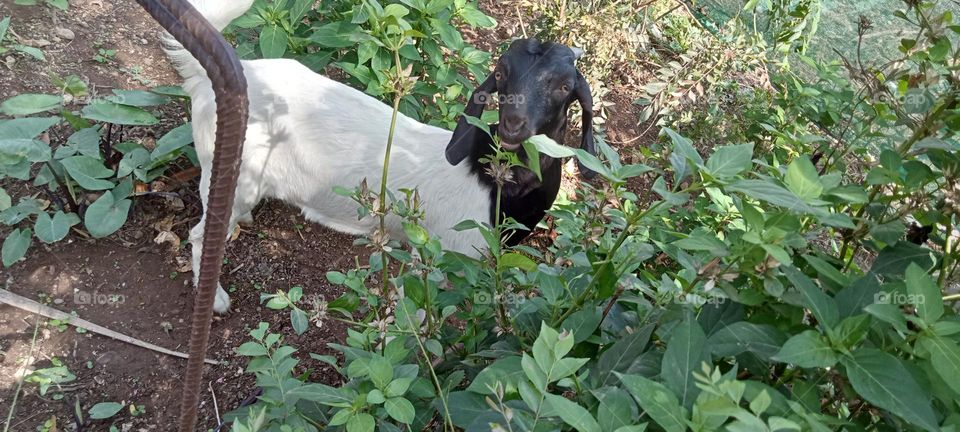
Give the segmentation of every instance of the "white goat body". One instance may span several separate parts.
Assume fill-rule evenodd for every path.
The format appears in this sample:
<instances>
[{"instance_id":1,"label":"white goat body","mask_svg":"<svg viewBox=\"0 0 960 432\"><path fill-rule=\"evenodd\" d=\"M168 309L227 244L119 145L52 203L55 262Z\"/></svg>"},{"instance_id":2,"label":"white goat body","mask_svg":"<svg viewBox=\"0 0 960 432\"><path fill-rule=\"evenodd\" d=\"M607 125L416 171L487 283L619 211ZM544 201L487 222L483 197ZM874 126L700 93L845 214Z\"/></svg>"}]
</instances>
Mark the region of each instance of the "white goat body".
<instances>
[{"instance_id":1,"label":"white goat body","mask_svg":"<svg viewBox=\"0 0 960 432\"><path fill-rule=\"evenodd\" d=\"M365 178L370 185L379 185L392 113L391 107L355 89L315 73L296 61L283 59L242 61L249 94L249 118L230 228L231 233L239 220L248 221L252 210L262 198L276 198L300 208L306 218L336 230L355 235L371 233L377 221L369 217L358 220L356 202L334 193L334 186L355 187ZM388 189L418 188L425 212L424 227L440 237L443 248L475 256L484 242L477 230L457 232L451 228L463 220L489 221L491 213L491 189L482 184L466 160L453 167L445 159L443 151L453 132L420 123L400 113L397 120L388 181ZM183 88L192 97L193 135L201 169L200 193L205 216L191 231L193 254L194 282L197 281L215 140L216 108L211 82L195 59L168 36L164 41L167 53L185 80ZM253 0L194 1L193 5L219 30L244 13ZM219 287L215 310L221 314L229 309L229 296ZM392 238L402 238L404 234L397 217L388 219L388 232Z\"/></svg>"}]
</instances>

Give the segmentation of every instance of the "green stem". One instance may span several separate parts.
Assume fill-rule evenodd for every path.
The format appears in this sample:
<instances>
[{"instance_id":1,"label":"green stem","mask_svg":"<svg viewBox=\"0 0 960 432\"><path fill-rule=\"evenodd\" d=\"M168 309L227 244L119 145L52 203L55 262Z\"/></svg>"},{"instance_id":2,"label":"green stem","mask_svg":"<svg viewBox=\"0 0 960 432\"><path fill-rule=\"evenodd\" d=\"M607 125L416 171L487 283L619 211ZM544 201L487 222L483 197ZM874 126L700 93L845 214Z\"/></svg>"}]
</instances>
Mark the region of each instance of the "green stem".
<instances>
[{"instance_id":1,"label":"green stem","mask_svg":"<svg viewBox=\"0 0 960 432\"><path fill-rule=\"evenodd\" d=\"M659 201L644 211L634 214L628 219L626 224L606 258L600 262L600 265L593 274L590 282L575 300L573 305L558 319L553 322L554 326L558 325L575 312L578 311L587 298L591 293L600 273L609 266L613 265L612 260L616 252L629 236L632 226L647 215L661 206L666 201Z\"/></svg>"}]
</instances>

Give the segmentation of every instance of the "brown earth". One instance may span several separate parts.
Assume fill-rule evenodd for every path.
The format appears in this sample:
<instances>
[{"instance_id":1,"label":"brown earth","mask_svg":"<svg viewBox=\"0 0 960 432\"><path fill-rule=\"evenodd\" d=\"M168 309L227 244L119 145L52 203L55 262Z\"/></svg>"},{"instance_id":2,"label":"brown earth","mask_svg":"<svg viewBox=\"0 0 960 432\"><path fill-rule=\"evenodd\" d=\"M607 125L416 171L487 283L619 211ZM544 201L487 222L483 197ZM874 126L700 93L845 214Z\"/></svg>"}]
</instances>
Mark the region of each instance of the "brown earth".
<instances>
[{"instance_id":1,"label":"brown earth","mask_svg":"<svg viewBox=\"0 0 960 432\"><path fill-rule=\"evenodd\" d=\"M185 185L169 181L171 196L143 196L136 201L126 227L107 239L93 240L77 229L64 241L48 246L35 241L25 261L0 272L0 283L9 290L138 339L175 350L186 351L194 292L182 264L189 259L188 247L177 250L153 242L158 226L169 227L182 240L201 214L194 179ZM112 424L122 431L175 430L185 361L41 319L34 345L35 316L8 306L0 306L0 425L12 405L19 378L33 370L49 367L56 358L78 378L61 388L40 396L37 384L25 383L9 426L11 431L33 431L53 418L59 431L107 431ZM254 391L253 378L242 374L245 360L232 352L261 321L270 323L272 331L284 334L286 342L299 348L300 372L310 372L312 380L336 385L341 377L327 364L310 359L308 353L333 354L326 344L342 340L345 327L331 322L297 337L290 327L288 314L262 308L259 295L302 285L306 295L335 299L342 289L326 282L325 272L353 268L355 256L366 257L364 249L353 246L353 238L306 222L296 210L277 202L266 202L254 212L255 225L244 228L236 240L228 244L222 282L231 292L235 312L214 321L208 356L228 363L205 368L204 382L210 384L201 397L200 427L216 428L216 417L235 408ZM131 0L73 0L67 13L46 7L13 5L13 0L0 0L0 17L12 16L11 28L21 43L41 47L47 58L46 63L10 53L0 56L0 99L28 92L58 92L50 82L51 76L77 75L88 84L93 97L113 90L180 84L157 43L158 26ZM617 147L655 138L636 136L646 128L636 126L637 111L627 90L611 87L606 133ZM515 3L484 0L480 6L500 20L500 28L467 36L488 51L519 32ZM144 406L145 412L134 416L125 410L110 420L75 422L74 405L79 405L84 414L93 404L110 401ZM149 128L124 129L126 139L149 140L184 122L186 115L181 106L170 105L157 114L162 124ZM37 194L33 189L1 183L14 196ZM104 62L93 60L99 49L116 49L115 57ZM52 140L65 140L54 131Z\"/></svg>"}]
</instances>

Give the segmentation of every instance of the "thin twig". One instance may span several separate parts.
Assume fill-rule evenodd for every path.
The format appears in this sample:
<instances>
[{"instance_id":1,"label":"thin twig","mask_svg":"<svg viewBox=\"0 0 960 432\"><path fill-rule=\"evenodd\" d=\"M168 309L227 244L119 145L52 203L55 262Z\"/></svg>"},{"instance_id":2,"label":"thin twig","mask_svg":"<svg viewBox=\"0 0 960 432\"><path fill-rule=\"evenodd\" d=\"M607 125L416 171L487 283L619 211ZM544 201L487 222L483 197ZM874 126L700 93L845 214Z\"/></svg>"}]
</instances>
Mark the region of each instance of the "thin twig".
<instances>
[{"instance_id":1,"label":"thin twig","mask_svg":"<svg viewBox=\"0 0 960 432\"><path fill-rule=\"evenodd\" d=\"M167 355L187 359L189 355L174 351L122 334L101 326L39 303L33 300L18 295L4 289L0 289L0 303L7 304L22 310L38 314L50 319L56 319L77 327L83 328L91 332ZM204 363L218 366L221 362L205 358Z\"/></svg>"}]
</instances>

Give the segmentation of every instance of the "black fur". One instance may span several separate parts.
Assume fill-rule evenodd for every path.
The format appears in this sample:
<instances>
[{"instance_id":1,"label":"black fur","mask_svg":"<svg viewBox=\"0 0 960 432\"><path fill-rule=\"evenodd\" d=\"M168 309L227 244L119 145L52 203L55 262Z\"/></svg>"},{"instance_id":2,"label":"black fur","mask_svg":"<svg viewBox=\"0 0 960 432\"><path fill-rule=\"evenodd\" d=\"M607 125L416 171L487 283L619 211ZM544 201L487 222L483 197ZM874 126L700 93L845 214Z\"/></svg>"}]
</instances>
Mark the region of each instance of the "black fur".
<instances>
[{"instance_id":1,"label":"black fur","mask_svg":"<svg viewBox=\"0 0 960 432\"><path fill-rule=\"evenodd\" d=\"M586 81L574 65L575 55L571 49L563 45L539 42L535 39L522 39L514 42L498 62L497 69L473 93L465 109L465 115L479 118L492 93L498 93L500 98L500 123L491 126L491 133L499 135L503 141L518 144L534 135L543 134L562 144L567 127L567 112L573 101L579 101L583 109L583 135L580 147L595 155L592 131L592 97ZM516 167L512 169L513 180L504 186L500 203L503 216L512 218L530 230L508 234L507 245L517 245L532 231L552 205L559 191L561 179L561 161L542 154L540 162L542 181L529 169ZM467 157L473 171L484 185L490 188L491 198L490 223L495 222L496 184L481 160L493 153L493 140L487 135L461 117L446 151L446 157L451 164L457 164ZM581 165L580 170L585 177L592 178L596 173ZM505 120L511 122L509 130L503 127ZM526 155L519 149L519 157L525 161Z\"/></svg>"}]
</instances>

